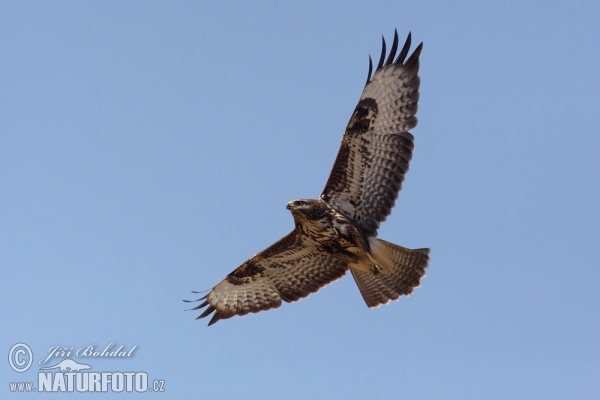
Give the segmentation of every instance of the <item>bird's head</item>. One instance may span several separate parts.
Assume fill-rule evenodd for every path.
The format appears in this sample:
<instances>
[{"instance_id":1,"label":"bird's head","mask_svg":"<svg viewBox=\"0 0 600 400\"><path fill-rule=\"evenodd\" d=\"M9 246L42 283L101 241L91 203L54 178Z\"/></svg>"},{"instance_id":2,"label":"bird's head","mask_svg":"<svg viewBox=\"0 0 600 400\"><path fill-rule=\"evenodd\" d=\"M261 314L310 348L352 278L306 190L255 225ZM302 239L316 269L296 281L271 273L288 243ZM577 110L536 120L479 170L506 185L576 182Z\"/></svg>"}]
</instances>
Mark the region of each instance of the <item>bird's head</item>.
<instances>
[{"instance_id":1,"label":"bird's head","mask_svg":"<svg viewBox=\"0 0 600 400\"><path fill-rule=\"evenodd\" d=\"M297 224L304 224L310 221L316 221L325 217L327 213L327 205L320 199L315 200L309 199L298 199L288 202L286 207L292 214Z\"/></svg>"},{"instance_id":2,"label":"bird's head","mask_svg":"<svg viewBox=\"0 0 600 400\"><path fill-rule=\"evenodd\" d=\"M293 213L310 213L313 209L317 200L305 199L298 199L288 202L286 208Z\"/></svg>"}]
</instances>

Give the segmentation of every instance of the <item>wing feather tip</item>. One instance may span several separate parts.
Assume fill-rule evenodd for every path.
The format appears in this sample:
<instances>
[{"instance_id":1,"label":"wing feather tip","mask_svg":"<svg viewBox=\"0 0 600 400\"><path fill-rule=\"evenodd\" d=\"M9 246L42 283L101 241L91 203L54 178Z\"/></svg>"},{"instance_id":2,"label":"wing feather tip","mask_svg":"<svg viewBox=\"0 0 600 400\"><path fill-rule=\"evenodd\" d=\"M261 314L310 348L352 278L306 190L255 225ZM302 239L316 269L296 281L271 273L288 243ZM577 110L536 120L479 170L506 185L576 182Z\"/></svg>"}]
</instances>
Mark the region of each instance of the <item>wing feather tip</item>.
<instances>
[{"instance_id":1,"label":"wing feather tip","mask_svg":"<svg viewBox=\"0 0 600 400\"><path fill-rule=\"evenodd\" d=\"M411 45L412 38L412 34L410 31L405 42L398 56L394 62L395 65L401 65L405 62L403 61L405 60Z\"/></svg>"},{"instance_id":2,"label":"wing feather tip","mask_svg":"<svg viewBox=\"0 0 600 400\"><path fill-rule=\"evenodd\" d=\"M206 317L216 310L216 309L214 306L210 305L201 315L196 318L197 319L201 319Z\"/></svg>"},{"instance_id":3,"label":"wing feather tip","mask_svg":"<svg viewBox=\"0 0 600 400\"><path fill-rule=\"evenodd\" d=\"M393 64L398 45L398 36L397 29L395 29L394 37L392 47L390 51L389 55L385 62L384 67L389 66L387 65Z\"/></svg>"},{"instance_id":4,"label":"wing feather tip","mask_svg":"<svg viewBox=\"0 0 600 400\"><path fill-rule=\"evenodd\" d=\"M407 61L404 63L405 67L409 68L419 61L419 58L423 48L423 42L421 42L415 49Z\"/></svg>"},{"instance_id":5,"label":"wing feather tip","mask_svg":"<svg viewBox=\"0 0 600 400\"><path fill-rule=\"evenodd\" d=\"M369 67L367 80L365 84L365 87L371 81L371 77L373 68L372 59L370 55L369 56Z\"/></svg>"},{"instance_id":6,"label":"wing feather tip","mask_svg":"<svg viewBox=\"0 0 600 400\"><path fill-rule=\"evenodd\" d=\"M214 324L220 320L221 318L221 316L219 312L217 311L212 317L207 326L210 326Z\"/></svg>"},{"instance_id":7,"label":"wing feather tip","mask_svg":"<svg viewBox=\"0 0 600 400\"><path fill-rule=\"evenodd\" d=\"M386 44L384 36L382 34L382 49L381 54L376 71L376 72L380 70L383 66L384 60L385 60L386 50Z\"/></svg>"}]
</instances>

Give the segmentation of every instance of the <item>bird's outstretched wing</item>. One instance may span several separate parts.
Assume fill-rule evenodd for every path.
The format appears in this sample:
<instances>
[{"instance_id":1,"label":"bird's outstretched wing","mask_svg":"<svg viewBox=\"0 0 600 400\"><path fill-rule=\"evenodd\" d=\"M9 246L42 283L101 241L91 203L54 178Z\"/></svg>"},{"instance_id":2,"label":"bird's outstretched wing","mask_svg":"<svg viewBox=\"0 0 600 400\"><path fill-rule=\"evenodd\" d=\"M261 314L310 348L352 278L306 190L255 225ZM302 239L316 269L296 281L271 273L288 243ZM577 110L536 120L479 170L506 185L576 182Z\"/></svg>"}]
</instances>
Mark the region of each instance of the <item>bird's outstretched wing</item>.
<instances>
[{"instance_id":1,"label":"bird's outstretched wing","mask_svg":"<svg viewBox=\"0 0 600 400\"><path fill-rule=\"evenodd\" d=\"M193 310L209 307L197 318L203 318L215 312L210 321L209 326L221 319L226 319L236 315L243 315L280 307L282 301L291 302L296 301L318 291L322 287L342 277L348 269L347 264L322 251L317 250L315 243L304 234L295 230L268 248L250 258L218 284L205 296L199 300L205 301Z\"/></svg>"},{"instance_id":2,"label":"bird's outstretched wing","mask_svg":"<svg viewBox=\"0 0 600 400\"><path fill-rule=\"evenodd\" d=\"M422 47L422 42L405 62L410 47L411 39L410 33L398 57L394 60L398 44L398 36L396 31L390 55L385 59L386 51L384 39L380 58L376 71L371 79L372 65L371 59L367 83L346 129L333 167L321 197L336 210L352 220L370 236L376 235L379 225L391 212L412 158L413 142L414 138L408 131L417 125L416 117L420 80L418 75L419 57Z\"/></svg>"}]
</instances>

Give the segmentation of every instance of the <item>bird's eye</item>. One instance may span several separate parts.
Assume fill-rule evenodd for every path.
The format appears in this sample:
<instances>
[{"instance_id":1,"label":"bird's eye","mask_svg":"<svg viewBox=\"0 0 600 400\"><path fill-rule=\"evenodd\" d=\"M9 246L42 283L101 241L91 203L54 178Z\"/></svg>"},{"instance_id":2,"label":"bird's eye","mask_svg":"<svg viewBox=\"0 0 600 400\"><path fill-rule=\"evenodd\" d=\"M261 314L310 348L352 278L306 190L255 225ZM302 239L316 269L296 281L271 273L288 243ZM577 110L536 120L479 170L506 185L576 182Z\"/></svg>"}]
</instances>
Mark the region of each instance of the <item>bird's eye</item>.
<instances>
[{"instance_id":1,"label":"bird's eye","mask_svg":"<svg viewBox=\"0 0 600 400\"><path fill-rule=\"evenodd\" d=\"M303 201L297 201L296 204L298 206L302 206L306 203Z\"/></svg>"}]
</instances>

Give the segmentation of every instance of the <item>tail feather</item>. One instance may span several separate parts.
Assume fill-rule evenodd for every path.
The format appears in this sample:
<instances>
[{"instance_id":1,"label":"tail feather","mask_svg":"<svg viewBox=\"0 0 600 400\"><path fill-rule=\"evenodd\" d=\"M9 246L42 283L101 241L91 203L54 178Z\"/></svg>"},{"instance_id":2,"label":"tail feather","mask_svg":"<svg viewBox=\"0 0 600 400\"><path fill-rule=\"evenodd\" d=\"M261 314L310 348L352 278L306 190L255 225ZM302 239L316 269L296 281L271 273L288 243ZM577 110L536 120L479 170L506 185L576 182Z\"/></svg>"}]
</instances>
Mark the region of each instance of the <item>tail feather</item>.
<instances>
[{"instance_id":1,"label":"tail feather","mask_svg":"<svg viewBox=\"0 0 600 400\"><path fill-rule=\"evenodd\" d=\"M373 308L383 304L387 304L391 300L398 300L401 295L409 295L413 293L413 288L420 286L420 279L425 276L425 269L428 265L430 249L418 249L412 250L375 238L370 238L371 255L383 267L383 272L376 274L352 267L351 272L368 307Z\"/></svg>"}]
</instances>

